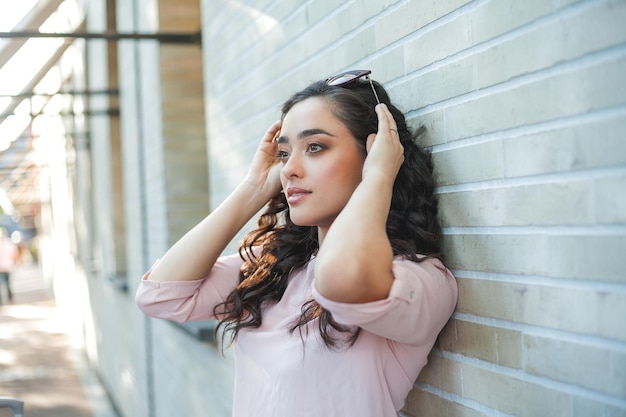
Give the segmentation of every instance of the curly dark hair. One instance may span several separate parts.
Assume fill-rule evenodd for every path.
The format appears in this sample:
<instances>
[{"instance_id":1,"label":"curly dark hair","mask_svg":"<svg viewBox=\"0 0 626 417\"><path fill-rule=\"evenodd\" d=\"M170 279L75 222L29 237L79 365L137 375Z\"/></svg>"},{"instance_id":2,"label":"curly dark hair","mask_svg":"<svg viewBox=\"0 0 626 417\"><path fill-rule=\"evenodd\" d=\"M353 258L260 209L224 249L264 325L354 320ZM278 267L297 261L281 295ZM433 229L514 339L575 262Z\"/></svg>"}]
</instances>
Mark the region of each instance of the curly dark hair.
<instances>
[{"instance_id":1,"label":"curly dark hair","mask_svg":"<svg viewBox=\"0 0 626 417\"><path fill-rule=\"evenodd\" d=\"M225 333L231 334L231 344L241 329L260 327L264 305L279 302L287 287L289 276L297 269L305 267L319 248L317 228L313 226L298 226L291 221L285 195L281 192L271 199L258 221L258 228L245 237L239 251L244 261L240 276L240 284L213 312L221 318L217 328L223 328L222 339L223 347ZM423 126L412 132L408 127L403 113L391 103L388 94L380 84L372 81L380 101L386 104L393 115L404 151L404 161L395 180L390 211L387 222L386 231L395 255L401 255L415 262L419 262L429 257L441 258L440 245L440 227L437 217L437 201L434 194L434 184L430 154L419 147L416 142L425 131ZM377 131L378 119L374 108L377 103L369 81L360 79L340 87L327 85L325 81L316 82L289 98L282 107L282 118L286 115L294 105L314 96L327 102L335 116L342 121L357 141L362 152L366 153L366 143L368 135ZM359 329L342 326L335 322L330 312L323 308L315 300L309 300L302 306L300 318L290 325L290 332L299 331L301 336L308 330L307 324L315 319L323 340L327 347L334 348L347 344L351 346L358 337Z\"/></svg>"}]
</instances>

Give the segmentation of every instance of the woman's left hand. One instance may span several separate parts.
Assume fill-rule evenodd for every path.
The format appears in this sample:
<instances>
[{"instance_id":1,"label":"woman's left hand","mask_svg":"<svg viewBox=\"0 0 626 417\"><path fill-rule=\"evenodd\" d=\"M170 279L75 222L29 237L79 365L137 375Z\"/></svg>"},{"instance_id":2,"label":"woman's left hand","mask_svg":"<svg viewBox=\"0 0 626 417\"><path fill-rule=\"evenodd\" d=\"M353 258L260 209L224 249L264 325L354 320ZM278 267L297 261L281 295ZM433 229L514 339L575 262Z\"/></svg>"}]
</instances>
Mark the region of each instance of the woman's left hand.
<instances>
[{"instance_id":1,"label":"woman's left hand","mask_svg":"<svg viewBox=\"0 0 626 417\"><path fill-rule=\"evenodd\" d=\"M391 113L385 104L378 104L375 109L378 116L378 133L368 135L366 147L367 155L363 168L363 179L370 175L380 175L384 178L388 179L392 185L404 160L404 150L400 140L395 121Z\"/></svg>"}]
</instances>

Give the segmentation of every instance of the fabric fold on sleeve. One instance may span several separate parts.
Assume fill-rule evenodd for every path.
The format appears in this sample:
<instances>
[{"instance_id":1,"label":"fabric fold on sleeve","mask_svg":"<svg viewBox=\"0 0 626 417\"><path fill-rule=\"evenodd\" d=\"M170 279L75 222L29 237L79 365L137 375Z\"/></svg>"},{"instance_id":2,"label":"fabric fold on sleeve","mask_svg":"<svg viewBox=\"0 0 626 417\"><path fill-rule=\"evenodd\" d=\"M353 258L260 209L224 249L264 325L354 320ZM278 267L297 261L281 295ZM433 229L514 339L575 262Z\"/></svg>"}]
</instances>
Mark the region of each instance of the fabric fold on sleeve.
<instances>
[{"instance_id":1,"label":"fabric fold on sleeve","mask_svg":"<svg viewBox=\"0 0 626 417\"><path fill-rule=\"evenodd\" d=\"M181 322L216 319L213 313L214 307L225 300L228 295L237 285L242 261L238 254L219 258L208 276L203 279L188 281L149 281L150 271L145 273L138 287L135 298L136 304L143 313L152 317Z\"/></svg>"},{"instance_id":2,"label":"fabric fold on sleeve","mask_svg":"<svg viewBox=\"0 0 626 417\"><path fill-rule=\"evenodd\" d=\"M398 342L413 344L432 343L453 312L457 298L457 288L455 279L439 260L428 259L418 263L398 258L393 261L392 269L394 280L387 298L371 302L354 304L338 302L325 298L313 287L313 297L323 307L330 311L335 321L343 325L357 326L376 334Z\"/></svg>"}]
</instances>

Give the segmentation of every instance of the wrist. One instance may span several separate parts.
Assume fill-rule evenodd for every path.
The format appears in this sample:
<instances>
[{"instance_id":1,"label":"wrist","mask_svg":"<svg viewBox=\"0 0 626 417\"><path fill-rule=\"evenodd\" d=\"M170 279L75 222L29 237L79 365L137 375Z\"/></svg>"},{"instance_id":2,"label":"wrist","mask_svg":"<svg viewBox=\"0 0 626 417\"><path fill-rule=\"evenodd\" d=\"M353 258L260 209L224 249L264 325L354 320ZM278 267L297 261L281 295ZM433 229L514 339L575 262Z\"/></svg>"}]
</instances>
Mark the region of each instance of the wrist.
<instances>
[{"instance_id":1,"label":"wrist","mask_svg":"<svg viewBox=\"0 0 626 417\"><path fill-rule=\"evenodd\" d=\"M247 178L238 185L234 192L238 197L239 200L242 205L251 207L251 210L255 213L259 210L277 193L272 190L269 190L262 186L257 185L253 180Z\"/></svg>"},{"instance_id":2,"label":"wrist","mask_svg":"<svg viewBox=\"0 0 626 417\"><path fill-rule=\"evenodd\" d=\"M377 194L387 195L391 196L395 180L395 176L392 176L385 172L376 170L368 170L363 176L361 182L361 187L369 189L375 190Z\"/></svg>"}]
</instances>

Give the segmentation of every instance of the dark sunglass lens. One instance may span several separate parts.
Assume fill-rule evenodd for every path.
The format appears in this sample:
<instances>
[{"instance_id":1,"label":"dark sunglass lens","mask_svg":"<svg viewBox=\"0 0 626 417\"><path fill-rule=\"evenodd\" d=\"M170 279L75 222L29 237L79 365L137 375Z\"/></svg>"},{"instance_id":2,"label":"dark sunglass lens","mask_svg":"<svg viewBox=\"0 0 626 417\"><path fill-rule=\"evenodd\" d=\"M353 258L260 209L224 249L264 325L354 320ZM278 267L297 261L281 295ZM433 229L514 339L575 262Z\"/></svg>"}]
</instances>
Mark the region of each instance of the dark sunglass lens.
<instances>
[{"instance_id":1,"label":"dark sunglass lens","mask_svg":"<svg viewBox=\"0 0 626 417\"><path fill-rule=\"evenodd\" d=\"M349 83L357 79L370 74L372 72L369 70L353 70L355 71L350 71L337 75L326 80L326 84L332 86L341 86Z\"/></svg>"},{"instance_id":2,"label":"dark sunglass lens","mask_svg":"<svg viewBox=\"0 0 626 417\"><path fill-rule=\"evenodd\" d=\"M327 84L333 86L339 86L355 79L355 76L352 74L343 74L338 76L331 78L327 81Z\"/></svg>"},{"instance_id":3,"label":"dark sunglass lens","mask_svg":"<svg viewBox=\"0 0 626 417\"><path fill-rule=\"evenodd\" d=\"M367 78L374 94L377 103L380 104L379 98L375 88L372 81L368 75L372 73L368 69L363 71L358 71L348 72L329 78L325 81L327 85L332 86L336 86L340 87L353 81L364 76Z\"/></svg>"}]
</instances>

